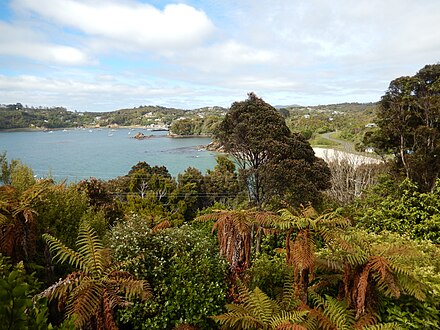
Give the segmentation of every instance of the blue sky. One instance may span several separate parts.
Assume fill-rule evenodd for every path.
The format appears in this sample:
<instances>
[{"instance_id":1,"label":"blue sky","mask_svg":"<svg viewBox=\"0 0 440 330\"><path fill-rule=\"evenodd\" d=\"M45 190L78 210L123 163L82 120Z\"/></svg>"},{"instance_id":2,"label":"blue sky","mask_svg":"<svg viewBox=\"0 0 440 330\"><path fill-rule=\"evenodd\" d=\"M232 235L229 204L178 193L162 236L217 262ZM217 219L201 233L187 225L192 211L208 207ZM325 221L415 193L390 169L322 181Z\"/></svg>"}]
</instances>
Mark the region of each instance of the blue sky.
<instances>
[{"instance_id":1,"label":"blue sky","mask_svg":"<svg viewBox=\"0 0 440 330\"><path fill-rule=\"evenodd\" d=\"M20 103L36 106L66 106L69 110L88 111L107 111L142 105L158 105L188 109L217 105L228 107L232 102L245 99L247 93L252 91L273 105L312 105L349 102L374 102L380 99L392 79L405 75L412 75L425 65L440 62L440 0L291 0L287 1L269 0L148 1L132 0L0 0L0 103Z\"/></svg>"}]
</instances>

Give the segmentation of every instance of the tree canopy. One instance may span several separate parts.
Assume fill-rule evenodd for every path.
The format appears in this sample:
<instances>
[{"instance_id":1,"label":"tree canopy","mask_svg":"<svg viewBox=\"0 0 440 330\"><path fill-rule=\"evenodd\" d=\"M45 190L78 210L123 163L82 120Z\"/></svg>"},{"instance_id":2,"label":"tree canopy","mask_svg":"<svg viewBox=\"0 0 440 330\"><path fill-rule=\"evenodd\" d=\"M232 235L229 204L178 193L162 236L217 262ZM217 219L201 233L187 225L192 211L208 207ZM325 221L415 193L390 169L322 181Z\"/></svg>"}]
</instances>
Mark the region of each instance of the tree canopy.
<instances>
[{"instance_id":1,"label":"tree canopy","mask_svg":"<svg viewBox=\"0 0 440 330\"><path fill-rule=\"evenodd\" d=\"M295 195L300 201L315 199L317 192L328 187L330 174L327 166L315 156L310 144L299 134L292 134L286 124L284 119L275 108L258 97L253 93L249 93L247 100L233 103L228 113L220 124L216 137L228 153L234 157L238 164L240 176L248 190L249 204L260 207L268 202L275 196L282 199ZM308 191L314 193L307 195Z\"/></svg>"},{"instance_id":2,"label":"tree canopy","mask_svg":"<svg viewBox=\"0 0 440 330\"><path fill-rule=\"evenodd\" d=\"M381 100L379 110L377 114L379 130L367 139L370 144L383 151L391 151L395 156L396 166L404 172L407 178L417 182L422 191L428 191L434 188L435 182L440 172L440 64L426 66L413 76L400 77L393 80Z\"/></svg>"}]
</instances>

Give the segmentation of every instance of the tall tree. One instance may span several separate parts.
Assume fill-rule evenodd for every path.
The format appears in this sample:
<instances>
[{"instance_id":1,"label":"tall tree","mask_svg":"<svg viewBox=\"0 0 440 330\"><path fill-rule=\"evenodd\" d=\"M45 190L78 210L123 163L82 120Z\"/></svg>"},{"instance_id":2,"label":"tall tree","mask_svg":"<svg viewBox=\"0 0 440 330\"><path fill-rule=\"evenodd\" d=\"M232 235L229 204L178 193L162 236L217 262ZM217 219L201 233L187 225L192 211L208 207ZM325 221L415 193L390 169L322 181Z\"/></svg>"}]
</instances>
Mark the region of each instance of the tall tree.
<instances>
[{"instance_id":1,"label":"tall tree","mask_svg":"<svg viewBox=\"0 0 440 330\"><path fill-rule=\"evenodd\" d=\"M365 141L379 150L391 151L395 156L397 167L402 169L407 178L417 182L422 191L429 191L433 189L436 180L440 173L440 64L424 66L416 75L409 77L401 77L391 81L388 89L380 102L377 123L380 129Z\"/></svg>"},{"instance_id":2,"label":"tall tree","mask_svg":"<svg viewBox=\"0 0 440 330\"><path fill-rule=\"evenodd\" d=\"M261 208L263 204L275 196L282 199L291 188L297 187L298 179L304 177L305 172L311 172L305 175L307 181L318 191L328 187L330 174L328 168L315 157L312 148L300 135L292 134L287 126L283 117L270 105L254 94L250 93L247 100L233 103L229 111L219 126L216 137L228 153L234 157L239 167L239 174L248 190L249 201L251 205ZM282 184L276 184L280 182L278 177L273 177L278 174L282 173ZM304 187L294 192L300 194L305 192ZM311 173L323 173L317 176Z\"/></svg>"}]
</instances>

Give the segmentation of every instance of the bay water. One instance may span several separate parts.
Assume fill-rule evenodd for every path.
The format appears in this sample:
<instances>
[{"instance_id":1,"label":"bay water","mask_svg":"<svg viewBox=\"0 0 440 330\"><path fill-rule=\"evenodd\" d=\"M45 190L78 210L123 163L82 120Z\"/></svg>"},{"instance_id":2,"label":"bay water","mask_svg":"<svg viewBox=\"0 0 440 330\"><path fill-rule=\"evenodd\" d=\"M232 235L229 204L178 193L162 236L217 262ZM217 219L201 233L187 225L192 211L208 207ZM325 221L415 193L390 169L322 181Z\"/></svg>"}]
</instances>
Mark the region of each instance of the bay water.
<instances>
[{"instance_id":1,"label":"bay water","mask_svg":"<svg viewBox=\"0 0 440 330\"><path fill-rule=\"evenodd\" d=\"M167 136L167 132L155 132L137 129L119 128L114 130L104 129L77 129L46 131L18 132L0 132L0 152L6 152L8 160L19 159L25 164L32 168L36 177L45 177L49 175L57 181L65 180L76 181L93 177L106 180L127 174L131 167L141 161L145 161L151 165L166 166L172 175L176 176L190 166L198 169L204 174L206 169L214 169L216 152L206 151L203 147L210 143L212 139L203 137L171 138ZM149 137L142 140L131 138L139 131Z\"/></svg>"}]
</instances>

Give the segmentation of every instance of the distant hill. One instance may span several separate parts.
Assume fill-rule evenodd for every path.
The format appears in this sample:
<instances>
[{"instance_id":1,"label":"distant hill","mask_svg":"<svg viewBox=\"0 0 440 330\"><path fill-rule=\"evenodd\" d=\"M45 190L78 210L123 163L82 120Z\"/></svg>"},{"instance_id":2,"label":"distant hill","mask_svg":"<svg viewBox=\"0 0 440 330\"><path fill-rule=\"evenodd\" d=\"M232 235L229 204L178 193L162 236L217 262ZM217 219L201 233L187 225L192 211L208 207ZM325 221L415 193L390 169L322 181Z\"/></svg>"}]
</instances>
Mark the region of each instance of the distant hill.
<instances>
[{"instance_id":1,"label":"distant hill","mask_svg":"<svg viewBox=\"0 0 440 330\"><path fill-rule=\"evenodd\" d=\"M229 109L221 107L206 107L190 110L147 105L143 105L133 108L120 109L109 112L71 112L62 107L30 107L17 103L18 104L0 105L0 129L48 129L76 127L98 127L135 126L160 129L169 129L172 134L183 135L189 135L212 134ZM377 103L343 103L337 104L310 106L291 105L287 106L275 106L292 131L300 132L308 138L328 132L339 131L341 138L356 142L361 139L368 125L374 121Z\"/></svg>"}]
</instances>

